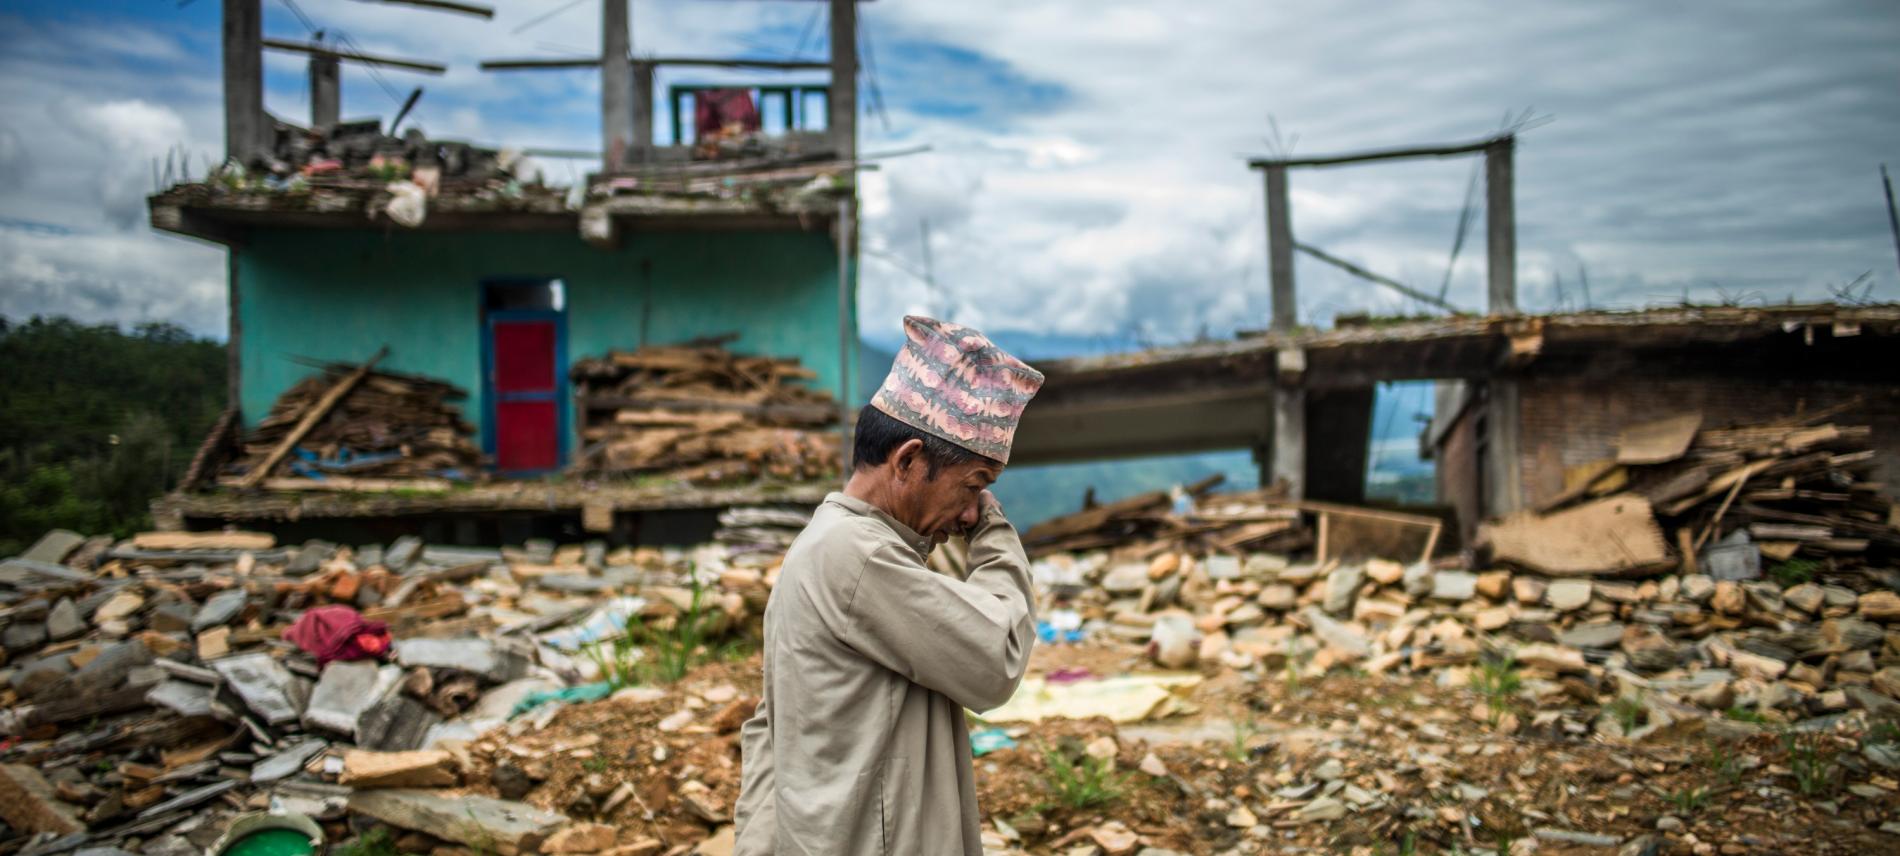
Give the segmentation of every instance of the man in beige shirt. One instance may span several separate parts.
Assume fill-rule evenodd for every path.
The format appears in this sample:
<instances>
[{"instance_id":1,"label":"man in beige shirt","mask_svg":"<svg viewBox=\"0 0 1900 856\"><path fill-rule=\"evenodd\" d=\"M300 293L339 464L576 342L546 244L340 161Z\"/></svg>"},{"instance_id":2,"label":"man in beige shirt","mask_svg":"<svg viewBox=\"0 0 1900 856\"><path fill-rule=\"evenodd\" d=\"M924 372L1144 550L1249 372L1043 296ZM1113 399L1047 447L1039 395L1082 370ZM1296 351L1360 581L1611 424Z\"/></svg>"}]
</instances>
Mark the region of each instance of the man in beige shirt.
<instances>
[{"instance_id":1,"label":"man in beige shirt","mask_svg":"<svg viewBox=\"0 0 1900 856\"><path fill-rule=\"evenodd\" d=\"M764 692L755 716L742 728L743 784L737 808L738 856L981 855L965 708L982 711L1004 704L1024 676L1036 632L1028 563L1019 538L987 488L1002 471L1020 412L1042 383L1042 376L970 328L913 317L904 319L908 341L879 392L861 412L856 429L853 472L843 491L829 495L788 551L765 615ZM964 580L935 572L924 564L933 548L955 533L969 535L969 572Z\"/></svg>"}]
</instances>

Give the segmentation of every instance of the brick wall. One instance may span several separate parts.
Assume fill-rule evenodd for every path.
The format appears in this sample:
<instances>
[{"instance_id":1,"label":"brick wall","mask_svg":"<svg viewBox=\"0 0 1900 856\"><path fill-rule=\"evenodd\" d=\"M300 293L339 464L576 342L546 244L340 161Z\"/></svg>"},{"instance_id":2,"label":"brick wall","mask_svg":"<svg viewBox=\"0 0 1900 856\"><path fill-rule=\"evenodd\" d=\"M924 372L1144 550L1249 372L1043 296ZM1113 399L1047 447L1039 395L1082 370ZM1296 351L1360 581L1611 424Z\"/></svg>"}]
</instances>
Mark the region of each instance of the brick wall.
<instances>
[{"instance_id":1,"label":"brick wall","mask_svg":"<svg viewBox=\"0 0 1900 856\"><path fill-rule=\"evenodd\" d=\"M1813 410L1862 398L1862 406L1835 419L1841 424L1871 425L1878 463L1875 475L1891 495L1900 489L1900 385L1803 381L1768 381L1723 377L1655 378L1624 376L1611 379L1530 377L1520 384L1521 419L1520 450L1524 502L1533 505L1561 491L1565 469L1614 455L1614 440L1622 428L1692 410L1704 412L1704 428L1768 421L1803 409ZM1439 472L1452 469L1448 452Z\"/></svg>"},{"instance_id":2,"label":"brick wall","mask_svg":"<svg viewBox=\"0 0 1900 856\"><path fill-rule=\"evenodd\" d=\"M1460 525L1460 543L1467 543L1477 524L1483 518L1483 463L1479 456L1477 424L1481 417L1481 407L1472 407L1466 411L1444 435L1434 452L1437 493L1440 501L1454 509Z\"/></svg>"}]
</instances>

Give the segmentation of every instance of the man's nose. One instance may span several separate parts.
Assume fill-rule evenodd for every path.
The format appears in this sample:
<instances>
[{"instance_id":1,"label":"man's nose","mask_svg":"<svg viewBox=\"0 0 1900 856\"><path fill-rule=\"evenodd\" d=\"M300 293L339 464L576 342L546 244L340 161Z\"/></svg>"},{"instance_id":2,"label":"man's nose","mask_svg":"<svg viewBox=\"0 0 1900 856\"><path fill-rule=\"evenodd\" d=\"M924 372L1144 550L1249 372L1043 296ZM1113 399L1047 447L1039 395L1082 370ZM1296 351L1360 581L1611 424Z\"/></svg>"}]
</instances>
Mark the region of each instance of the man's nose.
<instances>
[{"instance_id":1,"label":"man's nose","mask_svg":"<svg viewBox=\"0 0 1900 856\"><path fill-rule=\"evenodd\" d=\"M980 503L974 502L968 505L959 515L958 520L963 529L968 530L973 528L979 519Z\"/></svg>"}]
</instances>

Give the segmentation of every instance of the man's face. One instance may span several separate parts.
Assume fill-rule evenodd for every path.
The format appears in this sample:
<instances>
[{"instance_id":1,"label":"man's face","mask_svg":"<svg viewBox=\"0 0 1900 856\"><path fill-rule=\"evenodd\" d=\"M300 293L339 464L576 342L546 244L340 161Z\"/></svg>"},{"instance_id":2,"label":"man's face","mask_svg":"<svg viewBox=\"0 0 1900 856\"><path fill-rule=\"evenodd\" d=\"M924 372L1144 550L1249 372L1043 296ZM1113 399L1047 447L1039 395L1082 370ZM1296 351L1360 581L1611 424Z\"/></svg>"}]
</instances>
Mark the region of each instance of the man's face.
<instances>
[{"instance_id":1,"label":"man's face","mask_svg":"<svg viewBox=\"0 0 1900 856\"><path fill-rule=\"evenodd\" d=\"M940 468L933 478L920 463L915 469L915 476L906 480L914 522L910 523L918 534L930 539L933 544L941 544L953 535L966 533L973 529L980 518L984 493L1000 473L1001 467L993 462L980 460Z\"/></svg>"}]
</instances>

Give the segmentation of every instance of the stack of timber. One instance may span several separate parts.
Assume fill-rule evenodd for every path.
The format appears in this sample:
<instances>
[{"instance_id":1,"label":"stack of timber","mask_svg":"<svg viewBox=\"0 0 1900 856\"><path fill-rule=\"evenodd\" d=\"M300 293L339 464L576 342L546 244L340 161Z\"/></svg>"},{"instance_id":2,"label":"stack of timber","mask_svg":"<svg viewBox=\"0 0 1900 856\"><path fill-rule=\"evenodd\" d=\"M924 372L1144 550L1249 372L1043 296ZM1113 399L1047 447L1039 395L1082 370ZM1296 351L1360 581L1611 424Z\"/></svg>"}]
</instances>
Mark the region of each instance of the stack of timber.
<instances>
[{"instance_id":1,"label":"stack of timber","mask_svg":"<svg viewBox=\"0 0 1900 856\"><path fill-rule=\"evenodd\" d=\"M1632 427L1619 437L1616 456L1576 470L1569 489L1536 511L1512 516L1487 526L1479 535L1496 561L1555 575L1641 575L1678 566L1691 573L1701 568L1721 579L1754 580L1767 571L1818 576L1845 575L1900 555L1900 512L1871 475L1877 464L1869 426L1834 423L1845 407L1758 424L1704 429L1699 412Z\"/></svg>"},{"instance_id":2,"label":"stack of timber","mask_svg":"<svg viewBox=\"0 0 1900 856\"><path fill-rule=\"evenodd\" d=\"M242 440L241 457L221 483L228 486L282 489L376 490L407 486L446 488L445 478L465 480L480 476L485 457L470 439L475 431L452 402L466 397L464 392L453 385L425 377L372 370L380 355L361 365L328 363L281 395L260 425Z\"/></svg>"},{"instance_id":3,"label":"stack of timber","mask_svg":"<svg viewBox=\"0 0 1900 856\"><path fill-rule=\"evenodd\" d=\"M1284 551L1307 545L1312 538L1297 509L1281 503L1285 496L1272 490L1217 494L1210 493L1225 477L1217 475L1169 490L1147 492L1105 504L1096 504L1092 492L1083 499L1083 511L1035 524L1022 537L1031 556L1118 547L1148 556L1178 550L1200 554L1249 548Z\"/></svg>"},{"instance_id":4,"label":"stack of timber","mask_svg":"<svg viewBox=\"0 0 1900 856\"><path fill-rule=\"evenodd\" d=\"M698 484L768 477L783 480L811 480L834 476L839 469L837 409L829 395L798 384L816 376L793 359L739 355L726 350L721 341L701 341L675 346L654 346L577 361L570 372L583 413L582 437L589 445L575 467L582 472L601 474L658 473Z\"/></svg>"}]
</instances>

